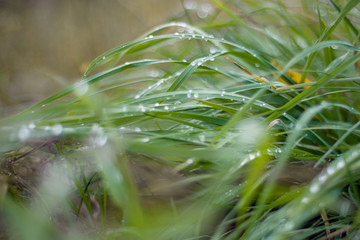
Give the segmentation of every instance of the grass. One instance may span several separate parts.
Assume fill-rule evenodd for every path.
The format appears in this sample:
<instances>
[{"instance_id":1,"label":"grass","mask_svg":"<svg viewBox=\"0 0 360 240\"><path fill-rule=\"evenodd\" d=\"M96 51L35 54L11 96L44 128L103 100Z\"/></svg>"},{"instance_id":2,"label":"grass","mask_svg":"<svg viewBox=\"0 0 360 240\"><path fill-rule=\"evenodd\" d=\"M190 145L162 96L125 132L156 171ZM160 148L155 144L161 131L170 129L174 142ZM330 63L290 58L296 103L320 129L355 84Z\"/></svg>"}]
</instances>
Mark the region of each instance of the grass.
<instances>
[{"instance_id":1,"label":"grass","mask_svg":"<svg viewBox=\"0 0 360 240\"><path fill-rule=\"evenodd\" d=\"M184 16L159 26L133 41L112 49L98 57L90 64L81 81L65 88L14 116L1 120L1 197L4 234L12 239L268 239L356 239L359 235L359 162L360 156L359 133L359 43L358 0L325 2L301 1L301 6L293 8L280 1L226 1L212 0L204 5L185 2Z\"/></svg>"}]
</instances>

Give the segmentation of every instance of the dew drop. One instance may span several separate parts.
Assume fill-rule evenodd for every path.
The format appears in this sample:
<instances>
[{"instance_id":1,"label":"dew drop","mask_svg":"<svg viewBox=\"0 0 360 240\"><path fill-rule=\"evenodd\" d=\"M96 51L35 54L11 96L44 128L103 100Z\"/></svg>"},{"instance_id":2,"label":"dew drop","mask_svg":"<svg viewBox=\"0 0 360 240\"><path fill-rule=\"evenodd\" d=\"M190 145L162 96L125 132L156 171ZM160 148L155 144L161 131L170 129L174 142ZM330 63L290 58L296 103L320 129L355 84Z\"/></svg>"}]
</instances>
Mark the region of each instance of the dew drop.
<instances>
[{"instance_id":1,"label":"dew drop","mask_svg":"<svg viewBox=\"0 0 360 240\"><path fill-rule=\"evenodd\" d=\"M33 122L29 124L28 127L29 129L33 129L37 127L36 126Z\"/></svg>"},{"instance_id":2,"label":"dew drop","mask_svg":"<svg viewBox=\"0 0 360 240\"><path fill-rule=\"evenodd\" d=\"M311 185L309 190L310 190L311 193L315 193L319 191L320 187L319 184L316 183Z\"/></svg>"},{"instance_id":3,"label":"dew drop","mask_svg":"<svg viewBox=\"0 0 360 240\"><path fill-rule=\"evenodd\" d=\"M156 107L158 107L160 105L157 101L154 105Z\"/></svg>"},{"instance_id":4,"label":"dew drop","mask_svg":"<svg viewBox=\"0 0 360 240\"><path fill-rule=\"evenodd\" d=\"M82 96L87 93L89 89L89 85L87 83L83 82L79 82L75 84L75 90L74 88L75 93L79 96Z\"/></svg>"},{"instance_id":5,"label":"dew drop","mask_svg":"<svg viewBox=\"0 0 360 240\"><path fill-rule=\"evenodd\" d=\"M54 135L57 136L61 134L63 130L63 126L61 124L57 124L53 126L52 126L51 130Z\"/></svg>"},{"instance_id":6,"label":"dew drop","mask_svg":"<svg viewBox=\"0 0 360 240\"><path fill-rule=\"evenodd\" d=\"M22 126L19 131L18 134L18 138L22 141L26 141L30 136L30 129L26 126Z\"/></svg>"},{"instance_id":7,"label":"dew drop","mask_svg":"<svg viewBox=\"0 0 360 240\"><path fill-rule=\"evenodd\" d=\"M192 158L190 158L186 160L186 164L188 164L189 165L194 163L194 159Z\"/></svg>"},{"instance_id":8,"label":"dew drop","mask_svg":"<svg viewBox=\"0 0 360 240\"><path fill-rule=\"evenodd\" d=\"M134 95L136 96L133 98L138 99L140 98L140 95Z\"/></svg>"},{"instance_id":9,"label":"dew drop","mask_svg":"<svg viewBox=\"0 0 360 240\"><path fill-rule=\"evenodd\" d=\"M191 0L186 0L185 2L184 0L184 5L185 9L192 10L197 8L197 3L195 1Z\"/></svg>"},{"instance_id":10,"label":"dew drop","mask_svg":"<svg viewBox=\"0 0 360 240\"><path fill-rule=\"evenodd\" d=\"M301 202L306 204L307 203L309 202L309 198L307 197L305 197L301 199Z\"/></svg>"},{"instance_id":11,"label":"dew drop","mask_svg":"<svg viewBox=\"0 0 360 240\"><path fill-rule=\"evenodd\" d=\"M147 143L145 142L149 142L150 138L146 137L144 138L143 139L142 137L141 142Z\"/></svg>"},{"instance_id":12,"label":"dew drop","mask_svg":"<svg viewBox=\"0 0 360 240\"><path fill-rule=\"evenodd\" d=\"M106 56L103 56L102 59L105 60L106 58Z\"/></svg>"},{"instance_id":13,"label":"dew drop","mask_svg":"<svg viewBox=\"0 0 360 240\"><path fill-rule=\"evenodd\" d=\"M318 178L319 182L325 182L327 178L327 175L323 174L321 174Z\"/></svg>"},{"instance_id":14,"label":"dew drop","mask_svg":"<svg viewBox=\"0 0 360 240\"><path fill-rule=\"evenodd\" d=\"M189 90L187 94L187 98L191 98L192 90Z\"/></svg>"},{"instance_id":15,"label":"dew drop","mask_svg":"<svg viewBox=\"0 0 360 240\"><path fill-rule=\"evenodd\" d=\"M226 92L224 91L222 91L221 94L222 98L224 96Z\"/></svg>"},{"instance_id":16,"label":"dew drop","mask_svg":"<svg viewBox=\"0 0 360 240\"><path fill-rule=\"evenodd\" d=\"M197 11L197 16L202 19L206 18L208 16L209 12L208 12L203 9L199 9L201 10Z\"/></svg>"},{"instance_id":17,"label":"dew drop","mask_svg":"<svg viewBox=\"0 0 360 240\"><path fill-rule=\"evenodd\" d=\"M104 146L107 142L108 138L107 136L102 134L103 135L99 135L95 137L94 141L96 145L100 147Z\"/></svg>"},{"instance_id":18,"label":"dew drop","mask_svg":"<svg viewBox=\"0 0 360 240\"><path fill-rule=\"evenodd\" d=\"M150 71L149 74L150 77L155 77L153 78L158 77L160 76L160 71L154 69Z\"/></svg>"},{"instance_id":19,"label":"dew drop","mask_svg":"<svg viewBox=\"0 0 360 240\"><path fill-rule=\"evenodd\" d=\"M217 52L218 50L215 48L210 48L210 53L213 54Z\"/></svg>"},{"instance_id":20,"label":"dew drop","mask_svg":"<svg viewBox=\"0 0 360 240\"><path fill-rule=\"evenodd\" d=\"M149 35L148 38L151 39L155 36L152 35Z\"/></svg>"},{"instance_id":21,"label":"dew drop","mask_svg":"<svg viewBox=\"0 0 360 240\"><path fill-rule=\"evenodd\" d=\"M335 173L336 172L334 167L330 167L326 168L326 171L328 175L331 175Z\"/></svg>"},{"instance_id":22,"label":"dew drop","mask_svg":"<svg viewBox=\"0 0 360 240\"><path fill-rule=\"evenodd\" d=\"M164 110L169 110L169 107L168 106L164 106Z\"/></svg>"},{"instance_id":23,"label":"dew drop","mask_svg":"<svg viewBox=\"0 0 360 240\"><path fill-rule=\"evenodd\" d=\"M294 227L294 223L292 221L288 221L285 225L285 229L288 230L295 228Z\"/></svg>"},{"instance_id":24,"label":"dew drop","mask_svg":"<svg viewBox=\"0 0 360 240\"><path fill-rule=\"evenodd\" d=\"M135 132L141 132L141 128L137 127L135 128Z\"/></svg>"},{"instance_id":25,"label":"dew drop","mask_svg":"<svg viewBox=\"0 0 360 240\"><path fill-rule=\"evenodd\" d=\"M201 143L205 142L205 136L203 135L199 135L199 138L200 142L203 142Z\"/></svg>"},{"instance_id":26,"label":"dew drop","mask_svg":"<svg viewBox=\"0 0 360 240\"><path fill-rule=\"evenodd\" d=\"M199 96L199 94L198 93L194 93L194 98L198 98Z\"/></svg>"},{"instance_id":27,"label":"dew drop","mask_svg":"<svg viewBox=\"0 0 360 240\"><path fill-rule=\"evenodd\" d=\"M345 166L345 162L342 160L340 160L336 165L337 169L341 169Z\"/></svg>"}]
</instances>

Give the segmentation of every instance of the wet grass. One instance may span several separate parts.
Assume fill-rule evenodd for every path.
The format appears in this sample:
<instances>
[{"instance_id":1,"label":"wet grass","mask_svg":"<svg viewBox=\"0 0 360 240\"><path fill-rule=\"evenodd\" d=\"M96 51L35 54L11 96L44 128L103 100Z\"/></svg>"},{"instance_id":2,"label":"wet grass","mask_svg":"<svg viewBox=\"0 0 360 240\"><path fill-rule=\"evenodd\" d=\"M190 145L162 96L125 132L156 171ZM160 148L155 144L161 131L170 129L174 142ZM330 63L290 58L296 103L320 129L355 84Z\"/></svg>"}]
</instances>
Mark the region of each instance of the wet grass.
<instances>
[{"instance_id":1,"label":"wet grass","mask_svg":"<svg viewBox=\"0 0 360 240\"><path fill-rule=\"evenodd\" d=\"M360 157L359 134L359 64L358 0L321 3L301 0L296 7L270 1L212 1L205 3L184 2L186 23L178 20L161 25L133 41L112 49L98 57L90 64L81 81L54 94L15 116L1 120L2 180L1 197L4 234L16 239L244 239L329 239L333 237L352 239L359 237L359 161Z\"/></svg>"}]
</instances>

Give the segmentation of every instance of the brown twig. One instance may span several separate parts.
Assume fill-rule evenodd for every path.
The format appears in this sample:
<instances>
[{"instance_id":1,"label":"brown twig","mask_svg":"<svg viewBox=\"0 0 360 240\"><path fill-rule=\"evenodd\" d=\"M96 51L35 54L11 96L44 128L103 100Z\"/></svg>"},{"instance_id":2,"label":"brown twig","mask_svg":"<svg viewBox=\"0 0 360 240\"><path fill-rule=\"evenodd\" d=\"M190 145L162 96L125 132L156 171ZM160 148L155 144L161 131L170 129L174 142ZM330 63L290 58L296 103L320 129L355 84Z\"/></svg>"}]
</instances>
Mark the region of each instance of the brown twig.
<instances>
[{"instance_id":1,"label":"brown twig","mask_svg":"<svg viewBox=\"0 0 360 240\"><path fill-rule=\"evenodd\" d=\"M317 239L318 240L329 240L337 236L350 230L352 226L351 225L347 225L349 226L344 227L333 232L328 235L322 237Z\"/></svg>"}]
</instances>

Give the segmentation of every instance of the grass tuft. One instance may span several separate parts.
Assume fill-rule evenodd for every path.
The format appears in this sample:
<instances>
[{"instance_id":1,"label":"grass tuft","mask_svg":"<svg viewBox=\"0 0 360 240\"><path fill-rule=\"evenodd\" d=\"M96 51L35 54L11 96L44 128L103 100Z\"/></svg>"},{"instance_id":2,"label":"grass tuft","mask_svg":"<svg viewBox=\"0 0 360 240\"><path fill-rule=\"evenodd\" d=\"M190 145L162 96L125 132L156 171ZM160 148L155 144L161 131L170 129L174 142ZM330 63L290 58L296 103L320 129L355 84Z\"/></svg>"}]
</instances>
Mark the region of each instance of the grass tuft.
<instances>
[{"instance_id":1,"label":"grass tuft","mask_svg":"<svg viewBox=\"0 0 360 240\"><path fill-rule=\"evenodd\" d=\"M194 5L184 1L184 15L151 30L139 38L110 50L92 61L80 81L63 89L18 114L0 121L1 184L0 201L2 208L0 215L3 235L15 239L195 239L303 239L358 238L359 231L360 130L359 43L358 0L321 2L303 1L288 3L281 1L228 1L212 0Z\"/></svg>"}]
</instances>

